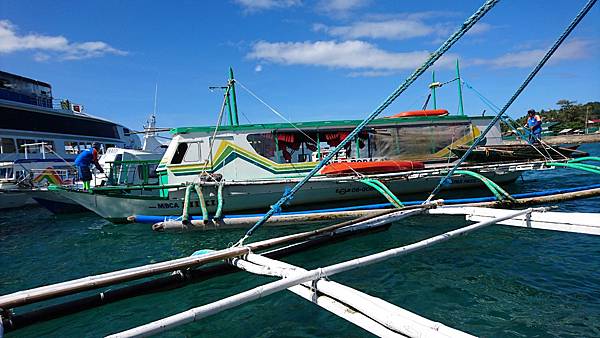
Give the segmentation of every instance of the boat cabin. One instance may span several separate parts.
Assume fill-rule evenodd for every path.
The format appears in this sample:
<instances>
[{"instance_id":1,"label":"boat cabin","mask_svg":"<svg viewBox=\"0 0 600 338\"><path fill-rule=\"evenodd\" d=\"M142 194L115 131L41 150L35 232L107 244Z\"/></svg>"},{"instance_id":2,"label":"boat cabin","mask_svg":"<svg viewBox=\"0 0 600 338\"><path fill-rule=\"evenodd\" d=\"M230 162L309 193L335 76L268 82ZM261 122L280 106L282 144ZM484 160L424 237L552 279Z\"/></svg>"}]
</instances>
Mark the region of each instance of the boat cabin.
<instances>
[{"instance_id":1,"label":"boat cabin","mask_svg":"<svg viewBox=\"0 0 600 338\"><path fill-rule=\"evenodd\" d=\"M244 180L301 177L345 138L362 121L356 120L334 121L300 122L293 125L286 123L221 126L213 140L214 127L190 127L172 129L174 137L165 154L157 171L161 177L161 184L179 184L203 172L218 174L225 180ZM333 161L364 161L407 160L430 162L447 161L453 147L470 144L485 126L491 121L491 117L445 116L421 116L417 117L396 117L375 119L353 140L346 147ZM500 129L497 124L486 138L487 144L502 144Z\"/></svg>"}]
</instances>

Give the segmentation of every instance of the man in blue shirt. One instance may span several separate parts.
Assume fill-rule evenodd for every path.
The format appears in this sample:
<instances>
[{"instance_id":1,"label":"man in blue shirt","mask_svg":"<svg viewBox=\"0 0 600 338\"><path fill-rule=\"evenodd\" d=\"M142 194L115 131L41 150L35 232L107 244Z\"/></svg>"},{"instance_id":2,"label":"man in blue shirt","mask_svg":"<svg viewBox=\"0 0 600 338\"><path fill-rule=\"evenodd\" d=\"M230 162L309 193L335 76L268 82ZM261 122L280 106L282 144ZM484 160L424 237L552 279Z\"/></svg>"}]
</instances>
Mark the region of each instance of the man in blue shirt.
<instances>
[{"instance_id":1,"label":"man in blue shirt","mask_svg":"<svg viewBox=\"0 0 600 338\"><path fill-rule=\"evenodd\" d=\"M527 121L525 127L529 129L530 132L529 137L529 143L538 143L541 138L542 126L542 119L533 109L529 109L528 114Z\"/></svg>"},{"instance_id":2,"label":"man in blue shirt","mask_svg":"<svg viewBox=\"0 0 600 338\"><path fill-rule=\"evenodd\" d=\"M92 148L84 150L76 157L75 164L78 169L79 178L83 181L83 186L84 190L89 190L90 186L90 182L92 178L92 174L89 166L93 163L100 173L105 173L98 161L98 151L100 148L100 144L97 142L93 142Z\"/></svg>"}]
</instances>

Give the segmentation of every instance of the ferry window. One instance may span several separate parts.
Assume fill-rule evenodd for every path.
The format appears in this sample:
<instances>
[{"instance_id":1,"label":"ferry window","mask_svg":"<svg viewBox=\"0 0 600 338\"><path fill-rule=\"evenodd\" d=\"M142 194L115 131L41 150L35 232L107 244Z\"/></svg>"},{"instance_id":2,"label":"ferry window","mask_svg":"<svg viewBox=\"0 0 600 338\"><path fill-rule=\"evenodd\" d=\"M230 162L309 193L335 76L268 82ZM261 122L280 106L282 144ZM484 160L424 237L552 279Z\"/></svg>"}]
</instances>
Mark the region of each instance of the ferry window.
<instances>
[{"instance_id":1,"label":"ferry window","mask_svg":"<svg viewBox=\"0 0 600 338\"><path fill-rule=\"evenodd\" d=\"M9 168L0 168L0 179L12 179L13 177L13 168L11 167L7 167Z\"/></svg>"},{"instance_id":2,"label":"ferry window","mask_svg":"<svg viewBox=\"0 0 600 338\"><path fill-rule=\"evenodd\" d=\"M12 108L7 108L2 110L2 118L0 121L0 129L7 129L22 130L55 133L71 135L82 135L94 137L106 137L115 139L119 139L120 137L117 131L117 125L108 122L70 116L62 116L54 114L30 111ZM35 123L24 123L24 121L35 121Z\"/></svg>"},{"instance_id":3,"label":"ferry window","mask_svg":"<svg viewBox=\"0 0 600 338\"><path fill-rule=\"evenodd\" d=\"M191 142L193 143L188 143L188 148L183 159L183 162L192 163L201 161L200 160L200 150L199 143L197 142Z\"/></svg>"},{"instance_id":4,"label":"ferry window","mask_svg":"<svg viewBox=\"0 0 600 338\"><path fill-rule=\"evenodd\" d=\"M54 141L50 140L41 140L38 142L46 144L45 145L45 150L51 149L52 150L56 149L55 148L54 145Z\"/></svg>"},{"instance_id":5,"label":"ferry window","mask_svg":"<svg viewBox=\"0 0 600 338\"><path fill-rule=\"evenodd\" d=\"M125 136L129 136L130 134L130 130L127 128L123 128L123 131Z\"/></svg>"},{"instance_id":6,"label":"ferry window","mask_svg":"<svg viewBox=\"0 0 600 338\"><path fill-rule=\"evenodd\" d=\"M64 142L65 152L68 154L78 154L78 143L76 142L66 141Z\"/></svg>"},{"instance_id":7,"label":"ferry window","mask_svg":"<svg viewBox=\"0 0 600 338\"><path fill-rule=\"evenodd\" d=\"M8 154L9 153L15 153L16 149L14 141L12 138L1 138L0 141L0 153Z\"/></svg>"},{"instance_id":8,"label":"ferry window","mask_svg":"<svg viewBox=\"0 0 600 338\"><path fill-rule=\"evenodd\" d=\"M31 139L17 139L17 144L18 152L21 153L25 153L25 147L22 145L35 143L35 141ZM38 152L37 145L36 147L32 146L28 146L27 149L27 153L36 153Z\"/></svg>"},{"instance_id":9,"label":"ferry window","mask_svg":"<svg viewBox=\"0 0 600 338\"><path fill-rule=\"evenodd\" d=\"M180 164L182 161L186 152L188 147L188 143L183 142L178 145L174 155L171 161L171 164Z\"/></svg>"}]
</instances>

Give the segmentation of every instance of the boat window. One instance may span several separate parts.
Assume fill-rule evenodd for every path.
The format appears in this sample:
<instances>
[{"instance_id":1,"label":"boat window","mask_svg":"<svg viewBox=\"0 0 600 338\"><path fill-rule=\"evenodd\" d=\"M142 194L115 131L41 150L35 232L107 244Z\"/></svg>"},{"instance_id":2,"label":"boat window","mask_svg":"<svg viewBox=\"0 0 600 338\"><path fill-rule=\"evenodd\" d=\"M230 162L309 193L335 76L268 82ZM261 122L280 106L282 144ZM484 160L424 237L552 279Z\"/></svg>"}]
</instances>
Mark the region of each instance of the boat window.
<instances>
[{"instance_id":1,"label":"boat window","mask_svg":"<svg viewBox=\"0 0 600 338\"><path fill-rule=\"evenodd\" d=\"M174 155L173 156L171 162L171 164L180 164L182 161L187 150L188 146L188 144L184 142L183 142L179 144L178 145Z\"/></svg>"},{"instance_id":2,"label":"boat window","mask_svg":"<svg viewBox=\"0 0 600 338\"><path fill-rule=\"evenodd\" d=\"M275 134L271 133L251 134L247 136L247 140L255 151L260 155L278 163L296 163L309 161L318 148L316 141L317 137L316 133L282 132Z\"/></svg>"},{"instance_id":3,"label":"boat window","mask_svg":"<svg viewBox=\"0 0 600 338\"><path fill-rule=\"evenodd\" d=\"M70 155L78 154L78 144L77 142L65 141L64 144L64 146L66 154L72 154Z\"/></svg>"},{"instance_id":4,"label":"boat window","mask_svg":"<svg viewBox=\"0 0 600 338\"><path fill-rule=\"evenodd\" d=\"M50 140L41 140L38 142L46 144L45 145L45 150L47 151L49 149L53 150L55 149L54 145L54 141Z\"/></svg>"},{"instance_id":5,"label":"boat window","mask_svg":"<svg viewBox=\"0 0 600 338\"><path fill-rule=\"evenodd\" d=\"M276 148L274 140L273 134L269 133L263 133L259 134L251 134L247 135L247 140L255 151L260 155L275 161L275 156Z\"/></svg>"},{"instance_id":6,"label":"boat window","mask_svg":"<svg viewBox=\"0 0 600 338\"><path fill-rule=\"evenodd\" d=\"M140 164L142 165L138 165L137 172L138 174L138 178L143 181L144 179L144 167L146 167L148 171L148 179L158 178L158 173L157 175L156 170L158 166L158 164Z\"/></svg>"},{"instance_id":7,"label":"boat window","mask_svg":"<svg viewBox=\"0 0 600 338\"><path fill-rule=\"evenodd\" d=\"M190 163L199 162L200 160L200 150L199 143L197 142L191 142L193 143L188 143L188 147L182 162Z\"/></svg>"},{"instance_id":8,"label":"boat window","mask_svg":"<svg viewBox=\"0 0 600 338\"><path fill-rule=\"evenodd\" d=\"M22 145L35 143L35 140L29 139L17 139L17 144L18 152L21 153L25 153L25 147ZM28 146L27 149L27 153L31 154L34 153L38 153L39 147L37 146Z\"/></svg>"},{"instance_id":9,"label":"boat window","mask_svg":"<svg viewBox=\"0 0 600 338\"><path fill-rule=\"evenodd\" d=\"M94 137L106 137L116 139L120 139L116 124L110 122L88 119L90 118L77 117L70 115L45 113L5 107L2 111L2 119L0 119L0 129L24 130L29 131L55 133L71 135L82 135ZM31 123L23 123L28 120Z\"/></svg>"},{"instance_id":10,"label":"boat window","mask_svg":"<svg viewBox=\"0 0 600 338\"><path fill-rule=\"evenodd\" d=\"M15 153L16 149L14 141L12 138L1 138L0 141L0 153L6 154L11 153Z\"/></svg>"},{"instance_id":11,"label":"boat window","mask_svg":"<svg viewBox=\"0 0 600 338\"><path fill-rule=\"evenodd\" d=\"M148 178L158 178L158 174L157 174L156 170L158 166L158 164L148 164Z\"/></svg>"},{"instance_id":12,"label":"boat window","mask_svg":"<svg viewBox=\"0 0 600 338\"><path fill-rule=\"evenodd\" d=\"M13 169L12 167L8 167L6 168L0 168L0 179L12 179L13 177Z\"/></svg>"},{"instance_id":13,"label":"boat window","mask_svg":"<svg viewBox=\"0 0 600 338\"><path fill-rule=\"evenodd\" d=\"M403 126L400 128L376 128L369 133L368 148L371 155L376 158L398 158L414 160L440 159L449 156L450 152L449 147L454 146L463 145L472 140L472 135L470 124L465 123L463 124L447 124L412 126Z\"/></svg>"}]
</instances>

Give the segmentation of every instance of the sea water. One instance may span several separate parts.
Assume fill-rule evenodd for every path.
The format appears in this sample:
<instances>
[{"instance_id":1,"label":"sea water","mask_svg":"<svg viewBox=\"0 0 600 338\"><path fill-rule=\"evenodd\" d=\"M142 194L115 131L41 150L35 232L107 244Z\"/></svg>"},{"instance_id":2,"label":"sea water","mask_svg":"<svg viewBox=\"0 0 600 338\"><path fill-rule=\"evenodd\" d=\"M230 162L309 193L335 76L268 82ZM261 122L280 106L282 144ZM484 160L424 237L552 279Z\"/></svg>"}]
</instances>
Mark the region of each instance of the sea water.
<instances>
[{"instance_id":1,"label":"sea water","mask_svg":"<svg viewBox=\"0 0 600 338\"><path fill-rule=\"evenodd\" d=\"M408 255L330 277L334 280L383 299L430 319L476 335L490 337L567 337L600 336L600 237L586 235L498 226L492 226ZM55 216L37 206L0 212L0 295L85 276L187 256L196 250L222 248L239 239L245 230L231 230L179 233L153 233L149 225L137 224L115 225L91 214ZM275 279L239 272L188 285L178 289L132 298L7 333L6 337L96 337L121 331L238 293ZM368 333L286 290L267 297L169 331L161 336L172 337L369 337ZM282 260L310 269L404 245L465 225L462 217L428 217L415 218L395 224L386 231L361 236L287 257ZM600 176L567 168L549 171L529 173L507 188L512 193L600 183ZM600 198L559 203L558 211L600 212ZM300 226L262 228L254 235L256 239L279 236L305 230ZM596 156L600 155L600 144L580 147ZM19 314L36 307L29 306L15 310ZM490 195L484 191L477 191L475 195Z\"/></svg>"}]
</instances>

